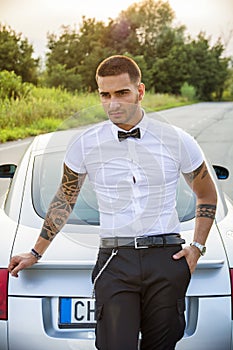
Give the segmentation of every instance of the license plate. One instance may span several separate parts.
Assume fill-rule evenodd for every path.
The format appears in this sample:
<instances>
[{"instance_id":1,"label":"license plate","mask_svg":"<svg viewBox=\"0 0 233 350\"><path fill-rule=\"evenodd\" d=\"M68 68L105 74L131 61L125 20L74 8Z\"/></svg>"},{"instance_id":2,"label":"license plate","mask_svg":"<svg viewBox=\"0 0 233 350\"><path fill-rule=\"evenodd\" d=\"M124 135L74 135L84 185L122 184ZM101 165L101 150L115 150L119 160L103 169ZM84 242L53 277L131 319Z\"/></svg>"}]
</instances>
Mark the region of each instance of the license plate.
<instances>
[{"instance_id":1,"label":"license plate","mask_svg":"<svg viewBox=\"0 0 233 350\"><path fill-rule=\"evenodd\" d=\"M59 328L91 328L95 327L95 299L85 298L60 298L59 303Z\"/></svg>"}]
</instances>

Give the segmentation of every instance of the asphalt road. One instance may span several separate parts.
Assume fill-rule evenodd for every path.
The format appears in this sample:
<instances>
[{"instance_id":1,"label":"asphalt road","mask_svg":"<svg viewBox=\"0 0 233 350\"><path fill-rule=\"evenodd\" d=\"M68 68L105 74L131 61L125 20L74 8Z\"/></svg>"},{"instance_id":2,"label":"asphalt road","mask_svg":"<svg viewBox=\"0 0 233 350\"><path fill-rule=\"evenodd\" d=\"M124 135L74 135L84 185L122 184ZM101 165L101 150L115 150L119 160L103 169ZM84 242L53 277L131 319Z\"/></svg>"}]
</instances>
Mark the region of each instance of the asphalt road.
<instances>
[{"instance_id":1,"label":"asphalt road","mask_svg":"<svg viewBox=\"0 0 233 350\"><path fill-rule=\"evenodd\" d=\"M152 113L151 116L181 127L195 137L198 142L209 159L211 163L221 165L227 167L230 172L230 177L226 180L222 181L222 188L233 201L233 116L233 102L208 102L206 103L199 103L194 105L176 108L171 109L157 113ZM0 145L0 164L9 163L13 163L18 164L19 160L32 139L30 138L22 141L11 142ZM0 180L0 198L4 194L7 183L5 180Z\"/></svg>"},{"instance_id":2,"label":"asphalt road","mask_svg":"<svg viewBox=\"0 0 233 350\"><path fill-rule=\"evenodd\" d=\"M159 113L164 118L169 122L182 128L191 134L198 142L201 146L205 154L212 164L220 165L228 168L230 174L228 179L221 181L222 187L225 193L233 200L233 102L219 102L213 103L199 103L191 106L187 106L164 111Z\"/></svg>"}]
</instances>

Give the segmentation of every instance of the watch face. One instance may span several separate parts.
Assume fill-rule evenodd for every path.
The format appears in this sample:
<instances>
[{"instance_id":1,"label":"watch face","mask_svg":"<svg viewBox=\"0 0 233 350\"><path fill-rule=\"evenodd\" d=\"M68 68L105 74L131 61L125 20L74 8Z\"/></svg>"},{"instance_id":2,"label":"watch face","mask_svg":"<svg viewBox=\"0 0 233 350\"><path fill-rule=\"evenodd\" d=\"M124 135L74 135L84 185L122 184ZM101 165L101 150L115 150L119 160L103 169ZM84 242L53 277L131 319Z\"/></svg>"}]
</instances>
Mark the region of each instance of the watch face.
<instances>
[{"instance_id":1,"label":"watch face","mask_svg":"<svg viewBox=\"0 0 233 350\"><path fill-rule=\"evenodd\" d=\"M201 251L201 253L203 256L206 252L206 247L204 246Z\"/></svg>"}]
</instances>

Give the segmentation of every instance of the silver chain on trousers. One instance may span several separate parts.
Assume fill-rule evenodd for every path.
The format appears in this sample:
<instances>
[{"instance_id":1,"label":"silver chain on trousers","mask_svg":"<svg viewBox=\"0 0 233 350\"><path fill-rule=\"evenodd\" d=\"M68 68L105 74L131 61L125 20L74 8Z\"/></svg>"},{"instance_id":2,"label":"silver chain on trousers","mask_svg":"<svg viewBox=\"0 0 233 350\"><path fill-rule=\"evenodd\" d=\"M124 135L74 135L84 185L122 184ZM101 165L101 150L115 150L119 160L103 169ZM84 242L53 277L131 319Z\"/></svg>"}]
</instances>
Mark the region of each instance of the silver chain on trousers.
<instances>
[{"instance_id":1,"label":"silver chain on trousers","mask_svg":"<svg viewBox=\"0 0 233 350\"><path fill-rule=\"evenodd\" d=\"M96 297L95 296L95 286L97 281L109 264L114 257L115 256L117 255L118 251L115 247L112 251L112 252L110 256L105 263L98 273L94 280L93 285L92 298Z\"/></svg>"}]
</instances>

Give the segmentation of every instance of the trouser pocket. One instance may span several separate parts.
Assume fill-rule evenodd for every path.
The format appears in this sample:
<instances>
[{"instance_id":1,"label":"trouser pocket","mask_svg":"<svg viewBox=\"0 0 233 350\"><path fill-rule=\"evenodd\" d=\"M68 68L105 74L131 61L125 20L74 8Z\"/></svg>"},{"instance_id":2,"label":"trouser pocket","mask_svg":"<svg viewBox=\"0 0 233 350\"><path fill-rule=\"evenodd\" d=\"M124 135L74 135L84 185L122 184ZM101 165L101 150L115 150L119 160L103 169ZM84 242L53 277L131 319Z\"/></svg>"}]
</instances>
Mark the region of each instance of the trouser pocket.
<instances>
[{"instance_id":1,"label":"trouser pocket","mask_svg":"<svg viewBox=\"0 0 233 350\"><path fill-rule=\"evenodd\" d=\"M98 253L98 254L95 266L94 266L91 277L92 283L94 283L94 281L101 270L106 263L110 256L111 256L112 250L112 249L107 248L105 249L101 248Z\"/></svg>"}]
</instances>

